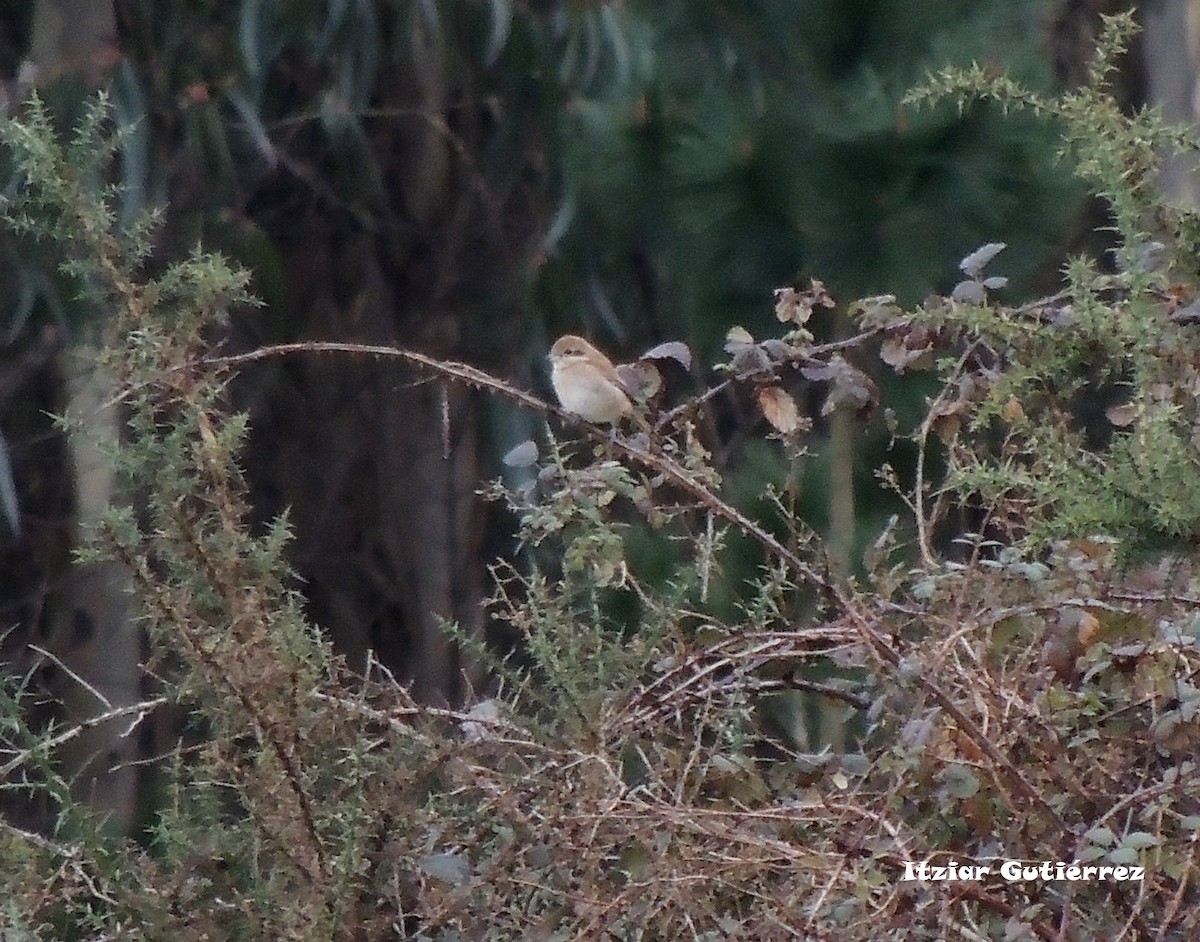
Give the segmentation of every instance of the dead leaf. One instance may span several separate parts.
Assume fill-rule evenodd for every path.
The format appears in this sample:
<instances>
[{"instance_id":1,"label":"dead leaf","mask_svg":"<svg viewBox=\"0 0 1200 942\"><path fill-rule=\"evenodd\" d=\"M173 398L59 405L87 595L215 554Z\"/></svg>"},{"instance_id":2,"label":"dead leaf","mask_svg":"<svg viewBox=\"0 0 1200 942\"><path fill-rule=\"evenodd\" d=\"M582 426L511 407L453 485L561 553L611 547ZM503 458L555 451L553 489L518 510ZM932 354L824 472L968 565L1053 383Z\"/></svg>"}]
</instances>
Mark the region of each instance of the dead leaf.
<instances>
[{"instance_id":1,"label":"dead leaf","mask_svg":"<svg viewBox=\"0 0 1200 942\"><path fill-rule=\"evenodd\" d=\"M1101 623L1095 615L1085 610L1080 613L1076 628L1076 633L1079 643L1085 648L1089 647L1096 640L1101 628Z\"/></svg>"},{"instance_id":2,"label":"dead leaf","mask_svg":"<svg viewBox=\"0 0 1200 942\"><path fill-rule=\"evenodd\" d=\"M943 402L933 408L932 413L932 428L942 441L947 445L954 441L962 427L963 419L969 410L969 397L961 395L955 399Z\"/></svg>"},{"instance_id":3,"label":"dead leaf","mask_svg":"<svg viewBox=\"0 0 1200 942\"><path fill-rule=\"evenodd\" d=\"M839 355L835 355L828 363L818 366L802 367L801 372L804 377L815 382L830 382L832 386L821 409L822 415L828 415L840 408L847 407L861 413L873 408L878 403L878 387L869 376L852 366Z\"/></svg>"},{"instance_id":4,"label":"dead leaf","mask_svg":"<svg viewBox=\"0 0 1200 942\"><path fill-rule=\"evenodd\" d=\"M730 353L736 353L741 348L754 344L754 337L743 327L736 325L728 329L725 339L724 349Z\"/></svg>"},{"instance_id":5,"label":"dead leaf","mask_svg":"<svg viewBox=\"0 0 1200 942\"><path fill-rule=\"evenodd\" d=\"M616 367L618 376L629 395L636 400L643 402L653 397L662 388L662 380L660 372L652 363L640 360L632 364L623 364Z\"/></svg>"},{"instance_id":6,"label":"dead leaf","mask_svg":"<svg viewBox=\"0 0 1200 942\"><path fill-rule=\"evenodd\" d=\"M776 318L783 323L791 322L802 326L810 319L813 309L818 306L829 308L835 307L835 301L828 293L823 283L816 279L811 279L809 290L801 291L791 287L778 288L774 290Z\"/></svg>"},{"instance_id":7,"label":"dead leaf","mask_svg":"<svg viewBox=\"0 0 1200 942\"><path fill-rule=\"evenodd\" d=\"M892 325L903 313L894 295L879 295L858 300L851 305L849 313L865 329L888 326Z\"/></svg>"},{"instance_id":8,"label":"dead leaf","mask_svg":"<svg viewBox=\"0 0 1200 942\"><path fill-rule=\"evenodd\" d=\"M800 300L799 292L790 287L780 288L774 290L775 304L775 314L780 322L787 322L791 321L802 325L811 314L811 307L804 310Z\"/></svg>"},{"instance_id":9,"label":"dead leaf","mask_svg":"<svg viewBox=\"0 0 1200 942\"><path fill-rule=\"evenodd\" d=\"M923 369L932 365L934 344L932 332L926 329L909 331L902 334L894 334L886 338L880 348L880 358L894 369L897 374L902 374L909 369Z\"/></svg>"},{"instance_id":10,"label":"dead leaf","mask_svg":"<svg viewBox=\"0 0 1200 942\"><path fill-rule=\"evenodd\" d=\"M1139 409L1136 403L1131 402L1123 404L1112 406L1106 409L1106 416L1113 425L1117 427L1126 427L1132 424L1137 417Z\"/></svg>"},{"instance_id":11,"label":"dead leaf","mask_svg":"<svg viewBox=\"0 0 1200 942\"><path fill-rule=\"evenodd\" d=\"M1010 425L1014 425L1024 421L1026 416L1021 403L1016 397L1010 397L1003 406L1001 414L1004 421Z\"/></svg>"},{"instance_id":12,"label":"dead leaf","mask_svg":"<svg viewBox=\"0 0 1200 942\"><path fill-rule=\"evenodd\" d=\"M760 386L756 393L758 403L767 421L778 431L784 434L792 434L800 428L801 417L794 399L778 386Z\"/></svg>"},{"instance_id":13,"label":"dead leaf","mask_svg":"<svg viewBox=\"0 0 1200 942\"><path fill-rule=\"evenodd\" d=\"M957 438L962 426L962 417L956 413L948 412L936 415L932 424L932 428L944 444L949 445Z\"/></svg>"}]
</instances>

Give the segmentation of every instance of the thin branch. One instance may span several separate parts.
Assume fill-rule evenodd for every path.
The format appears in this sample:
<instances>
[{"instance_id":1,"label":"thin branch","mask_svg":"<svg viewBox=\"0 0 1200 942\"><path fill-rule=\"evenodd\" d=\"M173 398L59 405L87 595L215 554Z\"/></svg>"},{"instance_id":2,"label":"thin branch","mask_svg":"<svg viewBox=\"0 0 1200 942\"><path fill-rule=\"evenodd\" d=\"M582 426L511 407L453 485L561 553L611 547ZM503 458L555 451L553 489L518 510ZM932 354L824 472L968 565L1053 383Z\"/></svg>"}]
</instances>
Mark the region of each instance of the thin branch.
<instances>
[{"instance_id":1,"label":"thin branch","mask_svg":"<svg viewBox=\"0 0 1200 942\"><path fill-rule=\"evenodd\" d=\"M114 707L110 700L106 697L94 686L67 665L57 656L47 650L31 643L28 647L39 655L51 661L57 667L62 670L73 680L86 690L103 706L106 711L112 711Z\"/></svg>"},{"instance_id":2,"label":"thin branch","mask_svg":"<svg viewBox=\"0 0 1200 942\"><path fill-rule=\"evenodd\" d=\"M207 357L165 370L170 372L190 367L225 368L294 354L337 353L400 360L469 387L492 392L544 415L554 415L565 421L573 417L531 394L468 364L440 359L413 351L394 347L330 341L307 341L261 347L241 354ZM638 463L657 472L693 497L714 515L732 524L774 556L783 561L799 576L816 587L828 590L831 586L829 579L786 547L757 523L713 493L711 489L671 458L619 438L614 440L597 427L586 425L587 432L599 441L612 443L617 450ZM809 351L809 356L818 351L830 351L861 342L869 335L865 334Z\"/></svg>"},{"instance_id":3,"label":"thin branch","mask_svg":"<svg viewBox=\"0 0 1200 942\"><path fill-rule=\"evenodd\" d=\"M36 833L19 828L0 818L0 830L20 839L40 849L64 858L76 858L80 856L79 849L56 843Z\"/></svg>"},{"instance_id":4,"label":"thin branch","mask_svg":"<svg viewBox=\"0 0 1200 942\"><path fill-rule=\"evenodd\" d=\"M936 568L937 564L932 547L930 532L930 520L925 513L925 466L929 435L940 414L940 408L948 399L949 395L966 364L977 348L978 341L969 345L960 357L949 377L945 381L937 396L927 409L918 437L918 442L913 505L918 537L918 544L923 562L927 568Z\"/></svg>"},{"instance_id":5,"label":"thin branch","mask_svg":"<svg viewBox=\"0 0 1200 942\"><path fill-rule=\"evenodd\" d=\"M36 752L49 752L74 739L86 732L112 720L126 716L134 716L133 720L121 736L126 739L133 731L153 710L169 702L166 697L158 697L125 706L112 708L103 713L89 718L48 739L39 740L36 748L23 749L7 762L0 766L0 778L5 777L30 760Z\"/></svg>"},{"instance_id":6,"label":"thin branch","mask_svg":"<svg viewBox=\"0 0 1200 942\"><path fill-rule=\"evenodd\" d=\"M776 375L780 367L790 364L824 365L822 358L842 351L856 348L879 336L884 328L873 328L849 337L797 351L795 356L729 377L660 416L656 423L657 428L668 427L684 415L695 411L737 383L765 379Z\"/></svg>"}]
</instances>

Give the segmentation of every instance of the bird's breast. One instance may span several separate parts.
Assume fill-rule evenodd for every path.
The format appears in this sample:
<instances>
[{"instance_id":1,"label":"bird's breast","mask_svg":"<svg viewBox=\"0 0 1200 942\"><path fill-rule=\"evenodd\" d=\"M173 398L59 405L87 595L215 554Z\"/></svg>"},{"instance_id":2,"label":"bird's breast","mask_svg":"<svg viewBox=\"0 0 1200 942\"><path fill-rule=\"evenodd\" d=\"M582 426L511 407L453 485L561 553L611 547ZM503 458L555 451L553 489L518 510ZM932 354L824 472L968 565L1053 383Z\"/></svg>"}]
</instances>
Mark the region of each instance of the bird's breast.
<instances>
[{"instance_id":1,"label":"bird's breast","mask_svg":"<svg viewBox=\"0 0 1200 942\"><path fill-rule=\"evenodd\" d=\"M556 364L552 372L552 381L556 394L563 409L592 422L614 422L631 410L631 403L623 390L616 386L599 372L583 364Z\"/></svg>"}]
</instances>

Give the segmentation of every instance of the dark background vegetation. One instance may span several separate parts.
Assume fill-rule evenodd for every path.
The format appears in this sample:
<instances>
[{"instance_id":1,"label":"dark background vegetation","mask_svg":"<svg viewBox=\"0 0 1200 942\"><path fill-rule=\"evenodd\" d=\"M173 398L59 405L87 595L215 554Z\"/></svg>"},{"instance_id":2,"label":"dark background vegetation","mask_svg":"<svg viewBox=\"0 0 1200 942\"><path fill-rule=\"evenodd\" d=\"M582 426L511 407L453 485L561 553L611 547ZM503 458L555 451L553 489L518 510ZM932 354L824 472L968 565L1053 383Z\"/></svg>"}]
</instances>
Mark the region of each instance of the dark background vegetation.
<instances>
[{"instance_id":1,"label":"dark background vegetation","mask_svg":"<svg viewBox=\"0 0 1200 942\"><path fill-rule=\"evenodd\" d=\"M1145 33L1107 78L1089 71L1102 22L1118 0L662 2L44 0L0 5L6 220L0 245L0 645L3 664L0 866L14 888L0 936L98 938L136 927L142 938L544 938L725 937L938 937L950 923L989 938L1167 937L1194 928L1196 673L1192 553L1196 537L1194 301L1200 226L1179 189L1190 159L1155 170L1169 150L1195 156L1195 135L1164 132L1143 105L1190 116L1188 4L1151 4ZM690 425L670 424L653 447L560 423L518 390L547 395L546 349L563 332L582 333L622 361L665 341L685 341L693 362L662 360L667 408L732 376ZM936 888L898 886L904 862L936 856L1153 862L1143 886ZM771 290L816 281L837 301L782 327ZM253 352L308 340L370 345L393 356ZM787 389L813 427L800 436L762 403ZM930 72L975 63L974 71L942 74L920 109L900 100ZM994 284L961 259L985 243L1008 244L986 267ZM860 330L842 374L829 345ZM832 409L841 393L877 400L880 409ZM537 460L503 460L526 438L540 442ZM762 358L772 376L739 374L739 356ZM918 354L936 372L884 368ZM729 343L731 327L774 341Z\"/></svg>"}]
</instances>

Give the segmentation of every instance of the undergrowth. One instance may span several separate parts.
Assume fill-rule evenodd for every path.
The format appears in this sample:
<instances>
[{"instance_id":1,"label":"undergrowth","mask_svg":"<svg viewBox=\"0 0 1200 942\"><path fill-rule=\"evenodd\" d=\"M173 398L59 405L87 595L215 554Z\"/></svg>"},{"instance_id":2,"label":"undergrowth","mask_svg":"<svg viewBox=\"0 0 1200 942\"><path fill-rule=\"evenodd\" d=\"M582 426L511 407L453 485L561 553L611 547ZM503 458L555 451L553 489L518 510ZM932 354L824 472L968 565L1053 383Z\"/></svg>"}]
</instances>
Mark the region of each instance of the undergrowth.
<instances>
[{"instance_id":1,"label":"undergrowth","mask_svg":"<svg viewBox=\"0 0 1200 942\"><path fill-rule=\"evenodd\" d=\"M555 409L481 371L406 351L309 343L219 358L204 339L232 305L247 304L247 274L204 252L154 272L148 264L150 226L118 233L110 192L93 188L111 151L103 101L65 145L36 101L0 131L23 182L4 210L11 225L55 241L84 293L113 313L105 351L129 420L117 465L143 504L112 508L90 552L123 560L134 579L160 695L120 711L132 723L173 702L191 719L175 755L158 759L167 786L148 834L114 839L71 795L49 758L66 731L28 729L21 706L28 685L10 678L2 700L4 787L46 793L61 811L51 833L0 828L4 938L272 939L1168 939L1200 936L1194 859L1200 816L1197 584L1191 547L1198 525L1195 215L1160 199L1151 178L1165 148L1195 146L1149 113L1121 114L1104 82L1131 22L1112 20L1088 89L1046 101L979 69L936 76L912 100L989 98L1041 112L1064 126L1065 154L1113 208L1118 261L1074 259L1059 294L1016 306L1000 304L1002 245L966 257L955 292L907 312L885 297L848 304L862 331L846 341L817 345L805 326L813 307L834 303L819 285L776 293L782 335L761 340L733 327L719 386L655 417L654 434L629 437L577 426L573 441L514 448L517 483L489 490L519 515L523 552L496 568L490 612L521 640L519 653L496 666L494 688L459 711L421 706L381 668L349 677L304 612L286 562L287 522L253 533L237 458L247 422L225 409L224 386L235 365L264 356L375 353L421 364L434 381L467 383L549 414ZM824 392L824 413L875 407L872 354L895 370L937 369L943 385L912 435L921 454L914 480L880 467L912 512L876 539L857 580L831 575L819 540L797 520L769 529L730 503L695 424L698 409L734 388L754 397L777 445L801 461L810 426L793 393L806 383ZM763 564L733 617L720 618L710 596L731 535L756 546ZM770 705L790 696L843 717L842 746L822 750L800 724L767 723ZM1145 868L1142 880L1003 878L1002 861ZM649 583L626 560L632 529L650 528L679 549L669 580ZM905 879L918 863L991 866L981 880L938 882ZM1081 404L1098 396L1103 416L1081 425ZM635 631L612 615L615 599L637 614ZM934 454L946 456L947 476L933 478ZM642 361L687 356L677 345Z\"/></svg>"}]
</instances>

